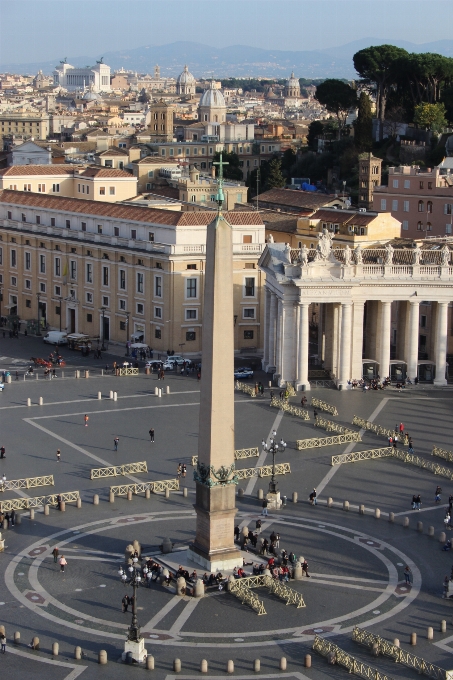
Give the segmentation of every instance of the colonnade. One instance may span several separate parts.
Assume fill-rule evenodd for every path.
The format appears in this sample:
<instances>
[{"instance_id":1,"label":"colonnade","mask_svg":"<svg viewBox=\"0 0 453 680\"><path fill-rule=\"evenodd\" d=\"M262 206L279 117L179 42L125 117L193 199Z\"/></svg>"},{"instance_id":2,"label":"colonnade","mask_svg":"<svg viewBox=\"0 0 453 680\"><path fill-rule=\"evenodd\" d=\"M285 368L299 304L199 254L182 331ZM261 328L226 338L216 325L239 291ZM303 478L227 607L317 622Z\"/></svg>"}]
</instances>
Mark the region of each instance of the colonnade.
<instances>
[{"instance_id":1,"label":"colonnade","mask_svg":"<svg viewBox=\"0 0 453 680\"><path fill-rule=\"evenodd\" d=\"M338 296L335 302L319 302L317 311L318 323L318 357L322 360L324 369L329 370L339 389L343 389L351 379L360 379L363 374L363 359L378 363L378 374L383 378L390 375L392 327L392 303L396 300L359 298L339 301ZM290 382L298 389L309 390L310 386L308 373L310 349L310 305L315 300L305 299L306 291L294 292L286 300L266 286L265 301L265 322L263 367L269 372L274 373L280 385ZM399 299L396 317L396 359L406 366L406 375L413 380L418 375L420 320L420 298L414 293L407 299ZM445 375L447 346L449 301L442 300L431 303L431 334L428 353L436 368L434 385L446 385Z\"/></svg>"}]
</instances>

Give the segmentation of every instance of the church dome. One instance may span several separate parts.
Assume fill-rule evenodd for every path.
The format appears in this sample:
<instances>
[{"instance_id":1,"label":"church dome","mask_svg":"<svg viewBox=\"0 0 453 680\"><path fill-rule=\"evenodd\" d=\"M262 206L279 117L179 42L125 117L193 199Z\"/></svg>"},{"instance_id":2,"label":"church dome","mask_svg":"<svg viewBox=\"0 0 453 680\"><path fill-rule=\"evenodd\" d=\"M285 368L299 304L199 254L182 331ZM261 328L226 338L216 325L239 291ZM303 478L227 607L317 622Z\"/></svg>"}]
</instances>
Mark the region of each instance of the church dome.
<instances>
[{"instance_id":1,"label":"church dome","mask_svg":"<svg viewBox=\"0 0 453 680\"><path fill-rule=\"evenodd\" d=\"M82 99L85 101L98 101L102 98L100 96L91 90L89 90L83 95Z\"/></svg>"},{"instance_id":2,"label":"church dome","mask_svg":"<svg viewBox=\"0 0 453 680\"><path fill-rule=\"evenodd\" d=\"M196 81L194 76L189 72L187 65L185 65L184 68L183 72L179 75L177 79L177 83L181 85L195 84Z\"/></svg>"},{"instance_id":3,"label":"church dome","mask_svg":"<svg viewBox=\"0 0 453 680\"><path fill-rule=\"evenodd\" d=\"M290 77L287 82L286 85L288 88L299 88L300 86L299 79L295 77L294 72L292 72Z\"/></svg>"},{"instance_id":4,"label":"church dome","mask_svg":"<svg viewBox=\"0 0 453 680\"><path fill-rule=\"evenodd\" d=\"M203 94L200 101L200 107L212 107L219 108L226 107L225 100L220 90L214 88L214 84L215 83L211 82L210 86Z\"/></svg>"}]
</instances>

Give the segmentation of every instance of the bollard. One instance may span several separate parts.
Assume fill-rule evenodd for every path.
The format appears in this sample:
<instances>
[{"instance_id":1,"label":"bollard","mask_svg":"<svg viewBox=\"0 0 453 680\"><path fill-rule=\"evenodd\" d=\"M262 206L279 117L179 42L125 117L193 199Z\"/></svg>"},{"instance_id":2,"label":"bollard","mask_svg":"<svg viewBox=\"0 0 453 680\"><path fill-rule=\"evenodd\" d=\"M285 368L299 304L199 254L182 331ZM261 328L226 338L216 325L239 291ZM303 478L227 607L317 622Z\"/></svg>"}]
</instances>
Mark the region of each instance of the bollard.
<instances>
[{"instance_id":1,"label":"bollard","mask_svg":"<svg viewBox=\"0 0 453 680\"><path fill-rule=\"evenodd\" d=\"M162 396L162 390L163 389L159 388L158 393L158 397L161 398Z\"/></svg>"},{"instance_id":2,"label":"bollard","mask_svg":"<svg viewBox=\"0 0 453 680\"><path fill-rule=\"evenodd\" d=\"M60 504L60 511L65 512L65 501L61 501Z\"/></svg>"},{"instance_id":3,"label":"bollard","mask_svg":"<svg viewBox=\"0 0 453 680\"><path fill-rule=\"evenodd\" d=\"M361 504L360 506L359 504L359 513L360 515L364 515L365 513L365 505Z\"/></svg>"},{"instance_id":4,"label":"bollard","mask_svg":"<svg viewBox=\"0 0 453 680\"><path fill-rule=\"evenodd\" d=\"M32 638L31 647L34 650L39 650L40 643L39 641L39 637L36 637L36 636Z\"/></svg>"},{"instance_id":5,"label":"bollard","mask_svg":"<svg viewBox=\"0 0 453 680\"><path fill-rule=\"evenodd\" d=\"M6 380L7 384L11 384L12 378L11 380L11 375L10 375L6 377Z\"/></svg>"},{"instance_id":6,"label":"bollard","mask_svg":"<svg viewBox=\"0 0 453 680\"><path fill-rule=\"evenodd\" d=\"M84 373L84 375L85 379L89 378L89 370L85 370Z\"/></svg>"},{"instance_id":7,"label":"bollard","mask_svg":"<svg viewBox=\"0 0 453 680\"><path fill-rule=\"evenodd\" d=\"M113 401L117 401L117 393L115 390L113 393Z\"/></svg>"},{"instance_id":8,"label":"bollard","mask_svg":"<svg viewBox=\"0 0 453 680\"><path fill-rule=\"evenodd\" d=\"M39 379L39 375L36 371L35 375L35 379L38 380Z\"/></svg>"},{"instance_id":9,"label":"bollard","mask_svg":"<svg viewBox=\"0 0 453 680\"><path fill-rule=\"evenodd\" d=\"M153 654L152 656L151 654L146 657L146 669L149 670L154 670L155 664Z\"/></svg>"},{"instance_id":10,"label":"bollard","mask_svg":"<svg viewBox=\"0 0 453 680\"><path fill-rule=\"evenodd\" d=\"M446 633L447 625L447 624L446 620L441 620L440 628L440 632L442 633Z\"/></svg>"},{"instance_id":11,"label":"bollard","mask_svg":"<svg viewBox=\"0 0 453 680\"><path fill-rule=\"evenodd\" d=\"M165 497L166 499L170 498L170 491L167 487L165 490Z\"/></svg>"},{"instance_id":12,"label":"bollard","mask_svg":"<svg viewBox=\"0 0 453 680\"><path fill-rule=\"evenodd\" d=\"M19 631L15 631L14 634L14 643L16 644L20 644L20 633Z\"/></svg>"},{"instance_id":13,"label":"bollard","mask_svg":"<svg viewBox=\"0 0 453 680\"><path fill-rule=\"evenodd\" d=\"M227 673L231 674L234 673L234 661L230 659L230 660L227 661L227 667L226 669Z\"/></svg>"},{"instance_id":14,"label":"bollard","mask_svg":"<svg viewBox=\"0 0 453 680\"><path fill-rule=\"evenodd\" d=\"M240 488L239 488L237 492L238 499L239 498L243 498L244 494L244 489Z\"/></svg>"},{"instance_id":15,"label":"bollard","mask_svg":"<svg viewBox=\"0 0 453 680\"><path fill-rule=\"evenodd\" d=\"M31 398L27 398L27 406L31 406Z\"/></svg>"},{"instance_id":16,"label":"bollard","mask_svg":"<svg viewBox=\"0 0 453 680\"><path fill-rule=\"evenodd\" d=\"M280 662L280 666L279 664L280 670L286 670L287 668L287 661L286 657L281 657Z\"/></svg>"},{"instance_id":17,"label":"bollard","mask_svg":"<svg viewBox=\"0 0 453 680\"><path fill-rule=\"evenodd\" d=\"M109 494L109 503L113 503L115 502L115 498L114 493L110 491Z\"/></svg>"},{"instance_id":18,"label":"bollard","mask_svg":"<svg viewBox=\"0 0 453 680\"><path fill-rule=\"evenodd\" d=\"M127 500L130 501L132 500L132 491L130 488L127 492Z\"/></svg>"},{"instance_id":19,"label":"bollard","mask_svg":"<svg viewBox=\"0 0 453 680\"><path fill-rule=\"evenodd\" d=\"M429 640L433 640L434 635L433 634L433 627L428 627L427 630L427 639Z\"/></svg>"},{"instance_id":20,"label":"bollard","mask_svg":"<svg viewBox=\"0 0 453 680\"><path fill-rule=\"evenodd\" d=\"M183 487L183 497L188 497L188 489L187 487Z\"/></svg>"},{"instance_id":21,"label":"bollard","mask_svg":"<svg viewBox=\"0 0 453 680\"><path fill-rule=\"evenodd\" d=\"M412 632L410 636L410 642L411 646L416 646L417 642L417 634L414 632Z\"/></svg>"},{"instance_id":22,"label":"bollard","mask_svg":"<svg viewBox=\"0 0 453 680\"><path fill-rule=\"evenodd\" d=\"M107 651L105 650L100 650L98 654L98 663L102 665L108 664L107 663Z\"/></svg>"},{"instance_id":23,"label":"bollard","mask_svg":"<svg viewBox=\"0 0 453 680\"><path fill-rule=\"evenodd\" d=\"M439 535L439 542L442 543L446 543L446 534L445 532L441 532Z\"/></svg>"},{"instance_id":24,"label":"bollard","mask_svg":"<svg viewBox=\"0 0 453 680\"><path fill-rule=\"evenodd\" d=\"M260 670L260 659L255 659L254 661L254 665L253 669L255 672L259 672Z\"/></svg>"},{"instance_id":25,"label":"bollard","mask_svg":"<svg viewBox=\"0 0 453 680\"><path fill-rule=\"evenodd\" d=\"M64 376L64 371L62 371L61 373L61 377L63 380Z\"/></svg>"},{"instance_id":26,"label":"bollard","mask_svg":"<svg viewBox=\"0 0 453 680\"><path fill-rule=\"evenodd\" d=\"M98 494L94 494L93 497L93 504L95 505L99 505L99 496Z\"/></svg>"},{"instance_id":27,"label":"bollard","mask_svg":"<svg viewBox=\"0 0 453 680\"><path fill-rule=\"evenodd\" d=\"M169 539L168 537L163 539L162 546L162 552L163 554L167 554L171 553L173 548L173 544L170 538Z\"/></svg>"},{"instance_id":28,"label":"bollard","mask_svg":"<svg viewBox=\"0 0 453 680\"><path fill-rule=\"evenodd\" d=\"M5 532L8 528L9 523L7 519L4 519L2 523L2 528Z\"/></svg>"},{"instance_id":29,"label":"bollard","mask_svg":"<svg viewBox=\"0 0 453 680\"><path fill-rule=\"evenodd\" d=\"M181 670L181 660L177 658L175 658L173 664L173 671L176 672L180 672Z\"/></svg>"},{"instance_id":30,"label":"bollard","mask_svg":"<svg viewBox=\"0 0 453 680\"><path fill-rule=\"evenodd\" d=\"M78 379L80 378L80 370L76 369L78 370L75 370L75 378Z\"/></svg>"},{"instance_id":31,"label":"bollard","mask_svg":"<svg viewBox=\"0 0 453 680\"><path fill-rule=\"evenodd\" d=\"M392 512L390 512L389 515L389 522L393 523L395 520L395 514Z\"/></svg>"},{"instance_id":32,"label":"bollard","mask_svg":"<svg viewBox=\"0 0 453 680\"><path fill-rule=\"evenodd\" d=\"M268 381L268 387L271 388L272 386L272 381Z\"/></svg>"},{"instance_id":33,"label":"bollard","mask_svg":"<svg viewBox=\"0 0 453 680\"><path fill-rule=\"evenodd\" d=\"M400 646L400 642L398 638L396 638L393 640L393 644L394 646L399 648Z\"/></svg>"},{"instance_id":34,"label":"bollard","mask_svg":"<svg viewBox=\"0 0 453 680\"><path fill-rule=\"evenodd\" d=\"M42 406L43 404L43 397L39 397L39 405Z\"/></svg>"},{"instance_id":35,"label":"bollard","mask_svg":"<svg viewBox=\"0 0 453 680\"><path fill-rule=\"evenodd\" d=\"M48 516L49 514L50 509L50 505L49 504L45 504L44 507L44 515Z\"/></svg>"},{"instance_id":36,"label":"bollard","mask_svg":"<svg viewBox=\"0 0 453 680\"><path fill-rule=\"evenodd\" d=\"M54 642L53 644L52 642L52 655L55 657L57 657L59 653L59 644L58 642Z\"/></svg>"},{"instance_id":37,"label":"bollard","mask_svg":"<svg viewBox=\"0 0 453 680\"><path fill-rule=\"evenodd\" d=\"M258 493L257 494L258 500L263 500L264 498L264 494L263 489L258 489Z\"/></svg>"},{"instance_id":38,"label":"bollard","mask_svg":"<svg viewBox=\"0 0 453 680\"><path fill-rule=\"evenodd\" d=\"M197 579L193 591L193 596L197 598L200 598L204 596L205 592L205 587L202 579Z\"/></svg>"},{"instance_id":39,"label":"bollard","mask_svg":"<svg viewBox=\"0 0 453 680\"><path fill-rule=\"evenodd\" d=\"M349 511L349 501L344 501L343 504L343 510L348 511Z\"/></svg>"},{"instance_id":40,"label":"bollard","mask_svg":"<svg viewBox=\"0 0 453 680\"><path fill-rule=\"evenodd\" d=\"M113 400L113 392L111 389L109 392L109 398Z\"/></svg>"},{"instance_id":41,"label":"bollard","mask_svg":"<svg viewBox=\"0 0 453 680\"><path fill-rule=\"evenodd\" d=\"M208 664L207 660L203 659L202 659L200 663L200 672L203 673L207 673L208 669Z\"/></svg>"},{"instance_id":42,"label":"bollard","mask_svg":"<svg viewBox=\"0 0 453 680\"><path fill-rule=\"evenodd\" d=\"M80 646L76 646L74 649L74 659L79 660L81 660L82 656L82 650Z\"/></svg>"},{"instance_id":43,"label":"bollard","mask_svg":"<svg viewBox=\"0 0 453 680\"><path fill-rule=\"evenodd\" d=\"M186 594L187 586L186 581L184 577L181 576L176 579L176 594L180 596L185 596Z\"/></svg>"},{"instance_id":44,"label":"bollard","mask_svg":"<svg viewBox=\"0 0 453 680\"><path fill-rule=\"evenodd\" d=\"M21 525L22 519L22 514L18 513L17 512L16 517L15 524L17 525Z\"/></svg>"},{"instance_id":45,"label":"bollard","mask_svg":"<svg viewBox=\"0 0 453 680\"><path fill-rule=\"evenodd\" d=\"M77 509L81 509L82 505L82 501L80 497L78 499L77 497L76 503L76 507Z\"/></svg>"},{"instance_id":46,"label":"bollard","mask_svg":"<svg viewBox=\"0 0 453 680\"><path fill-rule=\"evenodd\" d=\"M298 501L298 494L297 492L293 492L292 495L292 501L293 503L297 503Z\"/></svg>"},{"instance_id":47,"label":"bollard","mask_svg":"<svg viewBox=\"0 0 453 680\"><path fill-rule=\"evenodd\" d=\"M97 396L98 400L101 400L102 399L102 395L101 391L98 391Z\"/></svg>"},{"instance_id":48,"label":"bollard","mask_svg":"<svg viewBox=\"0 0 453 680\"><path fill-rule=\"evenodd\" d=\"M32 509L34 508L30 509L29 516L30 520L34 520L35 515L34 514L34 509Z\"/></svg>"},{"instance_id":49,"label":"bollard","mask_svg":"<svg viewBox=\"0 0 453 680\"><path fill-rule=\"evenodd\" d=\"M312 662L311 656L310 654L306 654L305 656L305 660L304 664L306 668L311 668Z\"/></svg>"},{"instance_id":50,"label":"bollard","mask_svg":"<svg viewBox=\"0 0 453 680\"><path fill-rule=\"evenodd\" d=\"M293 575L293 579L296 580L301 580L303 576L302 566L300 562L298 561L295 566L294 568Z\"/></svg>"},{"instance_id":51,"label":"bollard","mask_svg":"<svg viewBox=\"0 0 453 680\"><path fill-rule=\"evenodd\" d=\"M167 395L170 394L170 387L168 384L166 387L166 393Z\"/></svg>"},{"instance_id":52,"label":"bollard","mask_svg":"<svg viewBox=\"0 0 453 680\"><path fill-rule=\"evenodd\" d=\"M145 499L150 499L150 497L151 493L149 488L148 487L145 491Z\"/></svg>"},{"instance_id":53,"label":"bollard","mask_svg":"<svg viewBox=\"0 0 453 680\"><path fill-rule=\"evenodd\" d=\"M327 507L332 507L333 503L333 499L330 497L328 497L327 502Z\"/></svg>"},{"instance_id":54,"label":"bollard","mask_svg":"<svg viewBox=\"0 0 453 680\"><path fill-rule=\"evenodd\" d=\"M423 532L423 522L419 521L417 523L417 531L421 533Z\"/></svg>"},{"instance_id":55,"label":"bollard","mask_svg":"<svg viewBox=\"0 0 453 680\"><path fill-rule=\"evenodd\" d=\"M380 517L380 510L381 509L377 508L376 507L374 515L376 519L379 519Z\"/></svg>"},{"instance_id":56,"label":"bollard","mask_svg":"<svg viewBox=\"0 0 453 680\"><path fill-rule=\"evenodd\" d=\"M409 517L404 517L403 522L403 526L407 528L409 527Z\"/></svg>"},{"instance_id":57,"label":"bollard","mask_svg":"<svg viewBox=\"0 0 453 680\"><path fill-rule=\"evenodd\" d=\"M156 386L154 392L155 396L158 396L159 394L159 388L157 387Z\"/></svg>"},{"instance_id":58,"label":"bollard","mask_svg":"<svg viewBox=\"0 0 453 680\"><path fill-rule=\"evenodd\" d=\"M434 526L429 526L428 529L428 536L434 536L435 532Z\"/></svg>"}]
</instances>

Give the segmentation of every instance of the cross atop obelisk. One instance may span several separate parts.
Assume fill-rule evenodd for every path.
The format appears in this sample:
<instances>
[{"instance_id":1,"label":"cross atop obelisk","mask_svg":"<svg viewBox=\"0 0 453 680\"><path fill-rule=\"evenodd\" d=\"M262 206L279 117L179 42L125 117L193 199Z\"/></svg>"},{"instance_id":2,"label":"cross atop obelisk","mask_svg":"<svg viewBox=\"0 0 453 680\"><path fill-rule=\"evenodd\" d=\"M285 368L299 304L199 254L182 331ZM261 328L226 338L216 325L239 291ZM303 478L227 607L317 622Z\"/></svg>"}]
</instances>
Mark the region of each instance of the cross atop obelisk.
<instances>
[{"instance_id":1,"label":"cross atop obelisk","mask_svg":"<svg viewBox=\"0 0 453 680\"><path fill-rule=\"evenodd\" d=\"M198 461L194 476L196 483L196 498L195 507L197 519L195 540L189 548L191 559L211 572L230 569L242 564L242 558L234 543L235 494L236 482L234 456L234 340L232 229L222 212L223 199L223 162L221 153L219 162L218 191L216 199L218 206L217 214L207 228L206 267L203 319L202 366L199 430Z\"/></svg>"}]
</instances>

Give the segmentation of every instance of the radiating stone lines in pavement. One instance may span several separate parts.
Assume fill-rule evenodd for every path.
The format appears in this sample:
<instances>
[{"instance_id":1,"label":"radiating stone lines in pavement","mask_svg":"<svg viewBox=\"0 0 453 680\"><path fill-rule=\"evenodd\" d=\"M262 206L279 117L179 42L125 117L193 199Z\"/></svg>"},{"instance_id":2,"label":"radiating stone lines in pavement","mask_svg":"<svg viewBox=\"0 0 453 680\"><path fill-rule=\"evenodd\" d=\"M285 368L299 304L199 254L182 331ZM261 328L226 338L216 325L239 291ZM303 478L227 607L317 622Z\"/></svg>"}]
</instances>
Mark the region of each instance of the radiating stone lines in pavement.
<instances>
[{"instance_id":1,"label":"radiating stone lines in pavement","mask_svg":"<svg viewBox=\"0 0 453 680\"><path fill-rule=\"evenodd\" d=\"M197 605L201 600L200 598L191 598L187 603L184 609L170 628L168 632L172 635L177 636L194 611Z\"/></svg>"},{"instance_id":2,"label":"radiating stone lines in pavement","mask_svg":"<svg viewBox=\"0 0 453 680\"><path fill-rule=\"evenodd\" d=\"M50 658L41 657L16 648L8 645L7 652L8 654L12 653L18 656L26 658L35 662L39 662L51 664L52 666L56 666L64 668L72 668L71 672L62 679L65 680L74 680L82 674L87 668L87 666L82 666L64 662L52 657Z\"/></svg>"},{"instance_id":3,"label":"radiating stone lines in pavement","mask_svg":"<svg viewBox=\"0 0 453 680\"><path fill-rule=\"evenodd\" d=\"M269 445L270 438L273 431L277 431L283 417L284 412L280 410L277 415L270 430L269 434L265 442ZM245 494L249 495L252 493L258 479L257 477L250 478L245 490ZM256 463L255 467L263 466L267 456L268 452L262 449L259 457ZM260 403L249 400L248 403Z\"/></svg>"},{"instance_id":4,"label":"radiating stone lines in pavement","mask_svg":"<svg viewBox=\"0 0 453 680\"><path fill-rule=\"evenodd\" d=\"M166 605L159 610L155 616L151 619L141 628L142 632L149 632L154 630L157 628L157 624L179 603L181 602L181 596L175 595Z\"/></svg>"}]
</instances>

